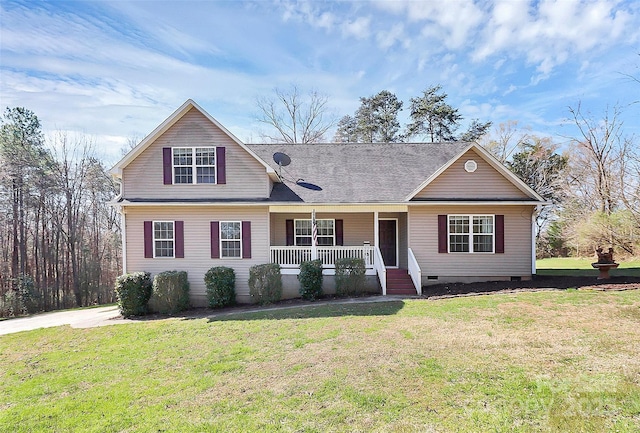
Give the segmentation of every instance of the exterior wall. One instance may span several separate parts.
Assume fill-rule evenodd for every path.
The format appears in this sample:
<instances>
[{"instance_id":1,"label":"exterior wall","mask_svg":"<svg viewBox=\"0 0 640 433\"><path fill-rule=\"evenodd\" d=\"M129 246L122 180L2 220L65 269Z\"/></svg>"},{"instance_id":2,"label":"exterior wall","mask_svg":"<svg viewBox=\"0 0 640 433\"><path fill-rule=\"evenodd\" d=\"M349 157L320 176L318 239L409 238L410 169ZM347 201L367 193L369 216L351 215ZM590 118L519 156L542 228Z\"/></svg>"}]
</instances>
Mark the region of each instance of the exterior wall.
<instances>
[{"instance_id":1,"label":"exterior wall","mask_svg":"<svg viewBox=\"0 0 640 433\"><path fill-rule=\"evenodd\" d=\"M127 259L126 272L147 271L153 274L169 270L180 270L187 271L190 284L191 301L193 306L206 306L207 302L204 281L204 275L209 268L216 266L227 266L233 268L236 274L236 290L238 302L250 303L248 282L250 266L269 262L269 222L268 208L260 206L231 207L195 206L156 206L152 207L127 207L125 217ZM212 259L210 245L210 221L251 221L251 243L252 257L248 259ZM184 220L184 258L144 258L144 239L143 224L144 220Z\"/></svg>"},{"instance_id":2,"label":"exterior wall","mask_svg":"<svg viewBox=\"0 0 640 433\"><path fill-rule=\"evenodd\" d=\"M344 242L344 246L356 246L363 245L363 241L369 241L371 245L374 245L374 218L373 213L322 213L316 212L316 219L342 219L344 224L343 228ZM311 219L311 213L273 213L271 216L271 245L276 246L286 246L286 219Z\"/></svg>"},{"instance_id":3,"label":"exterior wall","mask_svg":"<svg viewBox=\"0 0 640 433\"><path fill-rule=\"evenodd\" d=\"M517 199L530 198L490 165L478 154L471 149L462 156L415 196L415 199L445 199L460 198L475 199L482 198ZM470 173L464 170L464 163L471 159L477 162L477 171Z\"/></svg>"},{"instance_id":4,"label":"exterior wall","mask_svg":"<svg viewBox=\"0 0 640 433\"><path fill-rule=\"evenodd\" d=\"M171 198L199 199L242 198L267 198L270 193L270 183L265 167L221 130L212 123L194 107L130 163L123 171L123 198L139 198L150 199ZM178 147L180 146L224 146L226 150L226 184L163 185L163 147Z\"/></svg>"},{"instance_id":5,"label":"exterior wall","mask_svg":"<svg viewBox=\"0 0 640 433\"><path fill-rule=\"evenodd\" d=\"M423 285L445 282L464 282L509 279L510 277L531 278L532 248L531 218L534 206L521 206L412 206L409 210L409 246L413 251L422 271L422 279ZM438 214L504 214L504 228L505 250L504 254L484 253L438 253ZM428 279L429 276L437 276L437 279Z\"/></svg>"}]
</instances>

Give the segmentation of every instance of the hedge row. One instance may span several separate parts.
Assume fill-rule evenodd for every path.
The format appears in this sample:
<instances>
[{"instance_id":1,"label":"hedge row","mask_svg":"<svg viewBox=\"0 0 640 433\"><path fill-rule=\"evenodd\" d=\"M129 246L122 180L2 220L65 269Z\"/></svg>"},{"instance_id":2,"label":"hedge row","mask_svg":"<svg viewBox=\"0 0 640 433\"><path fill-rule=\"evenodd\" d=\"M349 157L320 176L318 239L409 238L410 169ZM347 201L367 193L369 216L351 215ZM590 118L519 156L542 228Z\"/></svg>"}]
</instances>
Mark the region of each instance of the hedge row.
<instances>
[{"instance_id":1,"label":"hedge row","mask_svg":"<svg viewBox=\"0 0 640 433\"><path fill-rule=\"evenodd\" d=\"M189 284L186 271L168 271L157 274L152 281L149 272L138 272L119 276L116 281L115 289L121 314L125 317L139 316L152 312L164 314L174 314L189 308ZM254 303L267 304L279 301L282 296L281 267L277 264L271 263L252 266L249 271L250 298ZM233 305L236 299L235 282L235 273L232 268L220 266L209 269L204 278L209 308L218 308ZM365 267L363 259L338 259L336 263L336 290L339 295L351 295L363 293L365 284ZM313 300L322 296L322 261L318 259L301 263L298 279L300 283L300 294L303 299Z\"/></svg>"}]
</instances>

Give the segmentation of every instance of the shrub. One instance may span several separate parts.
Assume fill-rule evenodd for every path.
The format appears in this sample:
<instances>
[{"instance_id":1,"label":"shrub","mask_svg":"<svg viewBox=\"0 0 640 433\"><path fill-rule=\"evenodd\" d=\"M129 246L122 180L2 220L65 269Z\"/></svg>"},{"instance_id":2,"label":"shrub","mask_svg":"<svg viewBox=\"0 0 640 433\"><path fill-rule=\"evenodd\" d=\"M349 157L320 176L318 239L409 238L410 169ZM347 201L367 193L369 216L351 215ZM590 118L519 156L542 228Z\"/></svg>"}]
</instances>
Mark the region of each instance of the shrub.
<instances>
[{"instance_id":1,"label":"shrub","mask_svg":"<svg viewBox=\"0 0 640 433\"><path fill-rule=\"evenodd\" d=\"M150 273L146 272L136 272L134 273L118 276L115 283L115 290L118 304L121 314L125 317L138 316L147 314L148 310L148 304L152 291L152 286Z\"/></svg>"},{"instance_id":2,"label":"shrub","mask_svg":"<svg viewBox=\"0 0 640 433\"><path fill-rule=\"evenodd\" d=\"M214 308L228 306L234 304L236 299L235 284L235 273L233 269L228 267L221 266L219 267L213 267L208 270L205 275L204 278L209 307Z\"/></svg>"},{"instance_id":3,"label":"shrub","mask_svg":"<svg viewBox=\"0 0 640 433\"><path fill-rule=\"evenodd\" d=\"M335 264L336 268L335 272L336 288L336 293L341 296L359 294L363 292L365 284L365 271L366 271L364 259L360 258L345 258L343 259L337 259Z\"/></svg>"},{"instance_id":4,"label":"shrub","mask_svg":"<svg viewBox=\"0 0 640 433\"><path fill-rule=\"evenodd\" d=\"M151 311L163 314L173 314L188 309L190 305L189 298L189 284L186 271L165 271L154 276L153 283L153 291L149 302L149 306Z\"/></svg>"},{"instance_id":5,"label":"shrub","mask_svg":"<svg viewBox=\"0 0 640 433\"><path fill-rule=\"evenodd\" d=\"M268 264L255 265L250 268L249 275L249 279L250 295L252 302L263 304L273 303L281 299L282 293L282 284L280 268L279 264L273 263Z\"/></svg>"},{"instance_id":6,"label":"shrub","mask_svg":"<svg viewBox=\"0 0 640 433\"><path fill-rule=\"evenodd\" d=\"M300 283L299 293L303 299L313 300L322 296L322 285L323 281L322 268L322 259L316 259L318 260L305 261L300 264L300 272L297 278Z\"/></svg>"}]
</instances>

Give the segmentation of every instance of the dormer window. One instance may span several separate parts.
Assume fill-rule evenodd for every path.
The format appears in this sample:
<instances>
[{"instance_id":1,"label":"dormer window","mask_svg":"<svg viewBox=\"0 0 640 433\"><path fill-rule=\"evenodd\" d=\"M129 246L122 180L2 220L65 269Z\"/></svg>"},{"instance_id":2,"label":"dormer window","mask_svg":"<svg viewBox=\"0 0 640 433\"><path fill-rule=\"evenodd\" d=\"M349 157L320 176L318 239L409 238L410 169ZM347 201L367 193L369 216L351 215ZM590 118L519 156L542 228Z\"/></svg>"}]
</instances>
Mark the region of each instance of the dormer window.
<instances>
[{"instance_id":1,"label":"dormer window","mask_svg":"<svg viewBox=\"0 0 640 433\"><path fill-rule=\"evenodd\" d=\"M173 184L198 184L207 183L209 184L216 183L216 147L174 147L172 150L173 174Z\"/></svg>"},{"instance_id":2,"label":"dormer window","mask_svg":"<svg viewBox=\"0 0 640 433\"><path fill-rule=\"evenodd\" d=\"M163 148L163 182L165 185L180 184L215 184L219 185L226 184L226 151L224 146L197 147L189 147L181 146L179 147L167 147Z\"/></svg>"}]
</instances>

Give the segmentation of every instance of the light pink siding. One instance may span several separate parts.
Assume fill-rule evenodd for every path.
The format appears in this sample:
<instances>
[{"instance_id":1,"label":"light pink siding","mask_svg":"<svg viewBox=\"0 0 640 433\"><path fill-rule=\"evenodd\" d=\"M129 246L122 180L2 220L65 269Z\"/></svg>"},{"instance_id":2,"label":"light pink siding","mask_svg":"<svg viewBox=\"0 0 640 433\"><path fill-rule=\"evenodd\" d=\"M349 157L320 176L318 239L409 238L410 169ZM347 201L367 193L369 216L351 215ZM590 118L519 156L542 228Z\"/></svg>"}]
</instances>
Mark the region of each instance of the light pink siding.
<instances>
[{"instance_id":1,"label":"light pink siding","mask_svg":"<svg viewBox=\"0 0 640 433\"><path fill-rule=\"evenodd\" d=\"M473 150L469 150L414 197L418 199L439 199L465 198L476 199L483 198L518 199L529 197L486 162ZM469 160L474 160L477 164L477 171L469 173L464 168L464 164Z\"/></svg>"},{"instance_id":2,"label":"light pink siding","mask_svg":"<svg viewBox=\"0 0 640 433\"><path fill-rule=\"evenodd\" d=\"M532 246L531 225L532 206L505 206L501 207L481 206L452 206L435 208L430 206L412 206L409 210L409 246L413 251L422 270L423 284L436 283L444 281L462 281L500 279L515 277L530 278L531 274ZM505 250L504 254L482 253L456 253L438 254L438 214L504 214ZM428 280L427 276L438 276L440 280Z\"/></svg>"},{"instance_id":3,"label":"light pink siding","mask_svg":"<svg viewBox=\"0 0 640 433\"><path fill-rule=\"evenodd\" d=\"M270 186L265 167L197 110L193 108L187 113L130 163L123 171L123 196L130 199L137 198L153 199L160 198L186 198L191 199L206 198L265 198L269 196ZM179 146L224 146L226 150L226 184L214 185L207 184L193 185L163 185L163 159L162 148Z\"/></svg>"},{"instance_id":4,"label":"light pink siding","mask_svg":"<svg viewBox=\"0 0 640 433\"><path fill-rule=\"evenodd\" d=\"M316 219L343 219L344 246L362 246L364 241L369 241L371 245L374 245L374 220L373 213L316 213ZM271 215L271 245L276 246L282 246L286 245L286 220L291 219L311 219L310 213L283 214L277 213Z\"/></svg>"},{"instance_id":5,"label":"light pink siding","mask_svg":"<svg viewBox=\"0 0 640 433\"><path fill-rule=\"evenodd\" d=\"M269 263L268 207L223 207L155 206L153 207L128 207L126 213L126 234L127 272L147 271L153 274L169 270L183 270L188 272L192 304L198 306L206 306L206 294L204 282L204 275L208 269L214 266L228 266L234 268L236 275L236 294L239 302L250 302L248 283L250 265ZM248 259L210 259L210 221L251 221L251 231L252 257ZM144 259L144 239L143 226L145 220L165 221L184 220L184 258L180 259L166 258Z\"/></svg>"}]
</instances>

